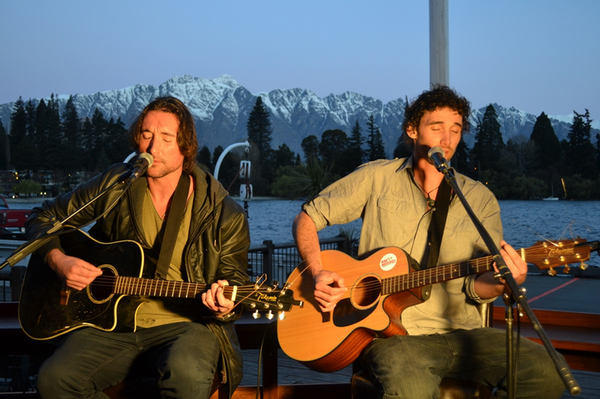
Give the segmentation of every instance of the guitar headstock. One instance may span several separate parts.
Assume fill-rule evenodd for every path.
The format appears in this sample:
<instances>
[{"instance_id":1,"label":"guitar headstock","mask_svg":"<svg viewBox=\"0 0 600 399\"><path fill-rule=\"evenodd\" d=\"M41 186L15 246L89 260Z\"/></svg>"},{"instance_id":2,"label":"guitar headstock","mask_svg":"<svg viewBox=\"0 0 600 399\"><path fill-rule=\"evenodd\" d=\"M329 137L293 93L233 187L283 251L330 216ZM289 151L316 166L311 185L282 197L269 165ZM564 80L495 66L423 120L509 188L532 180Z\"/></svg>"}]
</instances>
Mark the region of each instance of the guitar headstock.
<instances>
[{"instance_id":1,"label":"guitar headstock","mask_svg":"<svg viewBox=\"0 0 600 399\"><path fill-rule=\"evenodd\" d=\"M278 283L274 281L272 286L264 287L263 283L258 280L256 284L252 286L239 287L236 302L244 306L245 309L253 311L253 317L256 319L260 317L261 312L267 312L266 316L270 321L276 313L282 316L284 312L291 310L292 306L303 306L302 301L295 300L291 289L285 288L277 289Z\"/></svg>"},{"instance_id":2,"label":"guitar headstock","mask_svg":"<svg viewBox=\"0 0 600 399\"><path fill-rule=\"evenodd\" d=\"M588 243L586 239L578 238L574 240L546 241L538 241L532 247L521 250L524 251L523 258L526 262L534 264L541 269L549 269L548 272L551 276L557 275L554 267L564 266L567 274L570 269L570 264L575 263L580 263L579 268L584 269L588 267L584 262L590 258L590 252L598 247L598 242Z\"/></svg>"}]
</instances>

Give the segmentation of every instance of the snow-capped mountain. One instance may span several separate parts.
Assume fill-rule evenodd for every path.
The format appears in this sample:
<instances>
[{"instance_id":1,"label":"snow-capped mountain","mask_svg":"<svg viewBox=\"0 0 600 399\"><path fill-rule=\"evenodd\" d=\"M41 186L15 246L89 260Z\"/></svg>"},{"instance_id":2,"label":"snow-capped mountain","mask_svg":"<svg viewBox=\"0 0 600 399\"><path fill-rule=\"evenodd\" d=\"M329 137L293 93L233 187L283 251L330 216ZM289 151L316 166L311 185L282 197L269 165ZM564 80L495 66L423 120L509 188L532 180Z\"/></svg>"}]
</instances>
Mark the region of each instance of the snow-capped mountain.
<instances>
[{"instance_id":1,"label":"snow-capped mountain","mask_svg":"<svg viewBox=\"0 0 600 399\"><path fill-rule=\"evenodd\" d=\"M233 143L245 141L247 137L246 121L259 95L268 109L273 130L272 143L273 148L285 143L295 152L302 154L301 140L311 134L320 137L323 132L329 129L340 129L349 134L357 119L366 135L366 120L372 114L381 131L387 153L391 156L401 132L405 103L402 97L384 104L379 100L351 92L320 98L309 90L297 88L253 94L227 74L213 80L186 76L172 78L158 86L140 84L122 89L101 92L90 95L73 95L73 100L80 117L91 117L97 107L107 119L120 117L127 127L145 106L156 96L172 95L182 100L190 109L195 118L200 146L206 145L211 151L218 145L225 147ZM507 108L494 104L505 142L518 135L530 136L537 117L513 108ZM550 117L559 140L566 138L571 124L566 122L564 117ZM0 104L0 116L5 127L9 131L10 117L14 103ZM482 118L486 107L473 111L471 118L473 128L477 123L478 118ZM62 114L69 95L59 95L58 102ZM465 137L470 147L474 141L474 133Z\"/></svg>"}]
</instances>

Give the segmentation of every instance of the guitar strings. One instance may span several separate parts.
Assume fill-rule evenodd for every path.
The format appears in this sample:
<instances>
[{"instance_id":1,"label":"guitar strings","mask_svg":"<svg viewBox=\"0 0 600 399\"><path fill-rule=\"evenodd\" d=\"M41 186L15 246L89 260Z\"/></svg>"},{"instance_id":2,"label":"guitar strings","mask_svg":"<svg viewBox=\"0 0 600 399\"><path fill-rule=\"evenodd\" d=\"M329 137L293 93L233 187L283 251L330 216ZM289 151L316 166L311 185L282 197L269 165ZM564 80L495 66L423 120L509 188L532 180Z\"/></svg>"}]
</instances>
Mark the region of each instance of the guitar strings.
<instances>
[{"instance_id":1,"label":"guitar strings","mask_svg":"<svg viewBox=\"0 0 600 399\"><path fill-rule=\"evenodd\" d=\"M171 280L164 280L146 279L137 277L100 275L89 285L95 288L108 288L113 289L113 293L120 293L118 288L125 288L127 293L136 294L139 290L148 291L153 291L153 294L148 294L144 296L153 296L160 297L171 296L183 298L191 298L188 294L192 294L194 298L198 293L205 291L206 284ZM253 285L237 286L237 293L244 296L235 303L234 308L260 290L266 281L266 275L262 274ZM224 293L231 295L234 290L234 286L223 286ZM269 302L255 298L255 302L262 304L269 304ZM180 295L172 295L176 292L181 293L185 292L186 296ZM274 293L276 291L267 291ZM178 290L175 286L179 286Z\"/></svg>"},{"instance_id":2,"label":"guitar strings","mask_svg":"<svg viewBox=\"0 0 600 399\"><path fill-rule=\"evenodd\" d=\"M493 256L488 256L472 259L468 261L446 265L436 267L394 276L387 277L380 280L373 280L369 281L361 280L355 286L363 292L368 293L381 292L385 295L384 288L391 284L397 287L406 287L405 289L395 291L398 292L420 287L426 285L425 280L433 283L446 281L456 274L456 278L472 274L477 274L486 271L492 270L492 266ZM527 253L526 259L529 263L542 262L548 259L549 249L542 244L537 244L523 251ZM468 268L473 268L477 271L475 273L469 272ZM558 247L562 244L551 242L554 247ZM576 253L571 256L577 257ZM562 263L558 261L557 265Z\"/></svg>"}]
</instances>

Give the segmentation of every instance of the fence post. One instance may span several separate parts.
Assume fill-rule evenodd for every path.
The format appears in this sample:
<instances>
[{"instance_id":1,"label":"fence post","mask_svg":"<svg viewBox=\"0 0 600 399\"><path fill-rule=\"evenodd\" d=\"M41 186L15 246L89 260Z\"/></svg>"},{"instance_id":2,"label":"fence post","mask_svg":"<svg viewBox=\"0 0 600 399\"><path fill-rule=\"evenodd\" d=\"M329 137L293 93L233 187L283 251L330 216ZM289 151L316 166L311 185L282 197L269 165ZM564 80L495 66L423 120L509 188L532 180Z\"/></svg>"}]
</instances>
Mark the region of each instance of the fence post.
<instances>
[{"instance_id":1,"label":"fence post","mask_svg":"<svg viewBox=\"0 0 600 399\"><path fill-rule=\"evenodd\" d=\"M267 248L263 251L263 271L267 276L268 281L272 281L274 274L273 265L273 261L274 245L272 240L264 240L263 243Z\"/></svg>"}]
</instances>

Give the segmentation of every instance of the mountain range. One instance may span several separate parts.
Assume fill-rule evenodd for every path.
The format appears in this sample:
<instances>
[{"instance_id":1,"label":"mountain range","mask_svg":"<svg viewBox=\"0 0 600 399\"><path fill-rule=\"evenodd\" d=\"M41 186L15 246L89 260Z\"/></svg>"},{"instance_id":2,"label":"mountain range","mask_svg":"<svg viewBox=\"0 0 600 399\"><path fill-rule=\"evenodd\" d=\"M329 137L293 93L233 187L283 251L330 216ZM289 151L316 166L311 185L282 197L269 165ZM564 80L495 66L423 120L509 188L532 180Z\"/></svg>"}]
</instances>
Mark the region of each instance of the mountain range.
<instances>
[{"instance_id":1,"label":"mountain range","mask_svg":"<svg viewBox=\"0 0 600 399\"><path fill-rule=\"evenodd\" d=\"M387 154L391 157L401 131L406 101L401 98L385 103L380 100L352 92L336 95L332 94L321 98L308 89L289 89L253 94L227 74L215 79L205 79L185 75L172 78L158 86L138 84L130 87L87 95L74 94L73 100L80 118L91 117L97 107L106 119L119 118L128 126L148 103L157 96L173 95L183 101L194 115L200 146L206 145L212 152L218 144L224 148L233 143L246 141L247 137L246 122L258 96L262 97L263 102L269 111L272 130L272 147L276 148L285 143L295 152L302 155L301 142L308 134L320 137L323 132L330 129L341 129L349 135L357 119L366 137L366 120L372 115L382 134ZM537 116L516 109L494 104L504 141L522 135L529 139ZM570 120L566 117L549 117L559 140L566 139L570 128ZM473 110L471 117L472 132L464 137L470 148L474 142L474 128L485 112L486 107ZM5 128L9 131L10 117L15 103L0 104L0 117ZM61 114L70 95L58 95L58 101ZM594 127L592 134L592 140L600 130ZM35 103L40 99L32 99Z\"/></svg>"}]
</instances>

